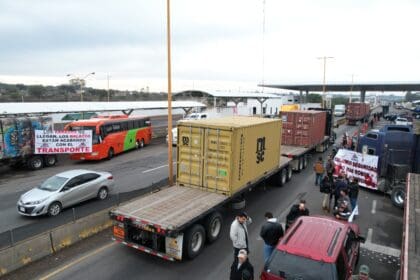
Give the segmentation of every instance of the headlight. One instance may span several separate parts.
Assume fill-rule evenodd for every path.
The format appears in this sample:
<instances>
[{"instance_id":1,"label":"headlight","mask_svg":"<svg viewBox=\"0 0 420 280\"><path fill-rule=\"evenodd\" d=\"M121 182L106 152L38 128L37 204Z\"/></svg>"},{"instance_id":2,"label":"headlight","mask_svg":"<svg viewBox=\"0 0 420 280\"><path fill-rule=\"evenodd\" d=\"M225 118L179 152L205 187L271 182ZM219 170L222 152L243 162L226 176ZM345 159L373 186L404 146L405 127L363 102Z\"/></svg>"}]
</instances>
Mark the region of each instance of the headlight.
<instances>
[{"instance_id":1,"label":"headlight","mask_svg":"<svg viewBox=\"0 0 420 280\"><path fill-rule=\"evenodd\" d=\"M43 198L45 199L33 201L27 202L26 201L25 205L36 205L40 204L46 200L47 200L47 198Z\"/></svg>"}]
</instances>

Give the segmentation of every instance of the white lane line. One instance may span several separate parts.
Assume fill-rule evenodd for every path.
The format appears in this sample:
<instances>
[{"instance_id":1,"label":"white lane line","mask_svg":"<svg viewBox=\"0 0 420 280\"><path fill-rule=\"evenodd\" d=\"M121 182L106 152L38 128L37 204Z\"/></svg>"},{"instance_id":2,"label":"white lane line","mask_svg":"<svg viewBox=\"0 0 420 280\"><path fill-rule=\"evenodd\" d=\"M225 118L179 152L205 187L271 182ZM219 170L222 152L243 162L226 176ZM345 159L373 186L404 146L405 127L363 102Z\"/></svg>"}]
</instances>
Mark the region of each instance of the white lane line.
<instances>
[{"instance_id":1,"label":"white lane line","mask_svg":"<svg viewBox=\"0 0 420 280\"><path fill-rule=\"evenodd\" d=\"M376 208L377 202L378 201L374 200L372 202L372 208L371 213L374 214L376 213Z\"/></svg>"},{"instance_id":2,"label":"white lane line","mask_svg":"<svg viewBox=\"0 0 420 280\"><path fill-rule=\"evenodd\" d=\"M365 244L361 244L361 248L368 249L366 250L372 251L378 253L384 254L390 256L396 257L400 257L401 251L397 249L385 246L372 243L368 242L363 243Z\"/></svg>"},{"instance_id":3,"label":"white lane line","mask_svg":"<svg viewBox=\"0 0 420 280\"><path fill-rule=\"evenodd\" d=\"M372 238L373 232L372 228L369 228L367 233L366 242L366 243L370 243L372 242Z\"/></svg>"},{"instance_id":4,"label":"white lane line","mask_svg":"<svg viewBox=\"0 0 420 280\"><path fill-rule=\"evenodd\" d=\"M163 168L168 167L168 164L160 166L159 166L155 168L149 169L142 172L143 173L147 173ZM173 163L174 165L177 163Z\"/></svg>"}]
</instances>

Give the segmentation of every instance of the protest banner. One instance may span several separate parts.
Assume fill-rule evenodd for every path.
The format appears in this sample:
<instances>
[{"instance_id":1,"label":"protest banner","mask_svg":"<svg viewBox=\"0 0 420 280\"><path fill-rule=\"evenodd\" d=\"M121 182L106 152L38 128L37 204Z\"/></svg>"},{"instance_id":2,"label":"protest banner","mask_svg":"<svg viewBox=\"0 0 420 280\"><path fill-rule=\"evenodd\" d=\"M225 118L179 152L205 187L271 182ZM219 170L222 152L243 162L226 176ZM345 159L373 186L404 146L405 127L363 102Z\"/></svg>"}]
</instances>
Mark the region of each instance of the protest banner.
<instances>
[{"instance_id":1,"label":"protest banner","mask_svg":"<svg viewBox=\"0 0 420 280\"><path fill-rule=\"evenodd\" d=\"M80 153L92 153L92 131L88 130L76 131L53 131L35 130L35 154L57 154Z\"/></svg>"}]
</instances>

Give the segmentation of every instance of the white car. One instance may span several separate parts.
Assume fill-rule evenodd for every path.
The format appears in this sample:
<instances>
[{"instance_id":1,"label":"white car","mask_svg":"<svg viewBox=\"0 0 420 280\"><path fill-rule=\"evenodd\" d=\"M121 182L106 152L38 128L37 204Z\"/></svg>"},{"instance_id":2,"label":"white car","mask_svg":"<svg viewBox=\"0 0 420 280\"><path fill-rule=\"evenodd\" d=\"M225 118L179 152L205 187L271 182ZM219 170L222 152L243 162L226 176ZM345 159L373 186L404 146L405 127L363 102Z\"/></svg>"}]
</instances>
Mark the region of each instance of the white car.
<instances>
[{"instance_id":1,"label":"white car","mask_svg":"<svg viewBox=\"0 0 420 280\"><path fill-rule=\"evenodd\" d=\"M398 117L395 121L395 124L398 125L410 125L407 119L405 118Z\"/></svg>"}]
</instances>

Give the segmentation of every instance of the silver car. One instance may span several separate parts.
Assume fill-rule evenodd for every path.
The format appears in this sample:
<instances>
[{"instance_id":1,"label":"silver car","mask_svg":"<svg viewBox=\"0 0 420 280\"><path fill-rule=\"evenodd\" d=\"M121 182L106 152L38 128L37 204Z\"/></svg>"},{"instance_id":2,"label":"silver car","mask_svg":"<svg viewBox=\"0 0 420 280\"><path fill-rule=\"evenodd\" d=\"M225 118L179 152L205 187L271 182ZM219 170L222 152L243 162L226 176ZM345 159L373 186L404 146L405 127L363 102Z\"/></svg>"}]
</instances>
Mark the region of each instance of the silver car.
<instances>
[{"instance_id":1,"label":"silver car","mask_svg":"<svg viewBox=\"0 0 420 280\"><path fill-rule=\"evenodd\" d=\"M29 216L36 216L43 215L56 216L65 208L89 199L96 198L103 200L107 198L109 193L114 189L114 182L112 174L107 172L99 172L87 170L71 170L56 175L49 178L39 186L21 195L17 205L18 212L22 215Z\"/></svg>"}]
</instances>

